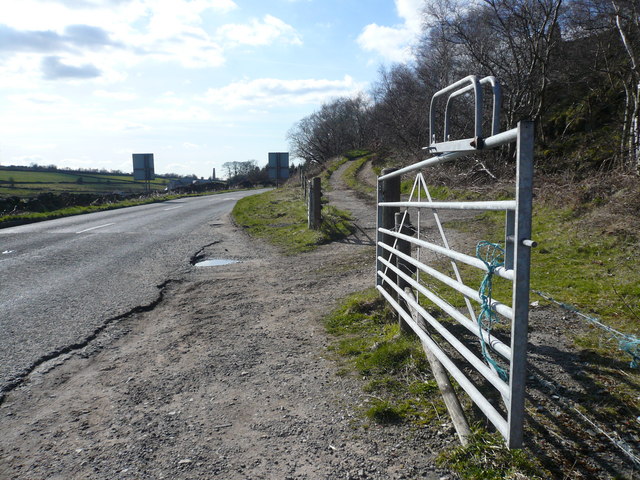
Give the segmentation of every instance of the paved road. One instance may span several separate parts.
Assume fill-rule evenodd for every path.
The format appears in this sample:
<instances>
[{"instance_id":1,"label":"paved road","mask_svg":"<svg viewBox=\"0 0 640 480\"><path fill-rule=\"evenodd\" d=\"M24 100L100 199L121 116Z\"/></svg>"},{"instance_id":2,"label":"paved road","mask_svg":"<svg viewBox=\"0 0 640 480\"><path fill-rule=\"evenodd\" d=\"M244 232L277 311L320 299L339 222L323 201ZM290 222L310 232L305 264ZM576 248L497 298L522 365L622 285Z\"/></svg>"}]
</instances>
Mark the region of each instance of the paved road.
<instances>
[{"instance_id":1,"label":"paved road","mask_svg":"<svg viewBox=\"0 0 640 480\"><path fill-rule=\"evenodd\" d=\"M137 307L151 304L159 295L158 285L190 268L190 260L202 247L215 241L215 226L231 209L238 199L257 192L251 191L182 199L148 205L71 217L0 230L0 393L31 369L39 360L82 342L111 319L124 314Z\"/></svg>"}]
</instances>

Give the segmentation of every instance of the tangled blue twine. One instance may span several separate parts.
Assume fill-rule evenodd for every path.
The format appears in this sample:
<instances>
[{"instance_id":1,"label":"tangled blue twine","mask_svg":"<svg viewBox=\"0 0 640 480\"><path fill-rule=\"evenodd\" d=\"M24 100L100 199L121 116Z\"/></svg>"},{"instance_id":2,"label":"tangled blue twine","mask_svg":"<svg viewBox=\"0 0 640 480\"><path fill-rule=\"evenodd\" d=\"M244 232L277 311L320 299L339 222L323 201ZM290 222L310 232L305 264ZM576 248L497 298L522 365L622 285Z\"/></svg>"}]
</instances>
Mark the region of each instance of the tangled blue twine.
<instances>
[{"instance_id":1,"label":"tangled blue twine","mask_svg":"<svg viewBox=\"0 0 640 480\"><path fill-rule=\"evenodd\" d=\"M480 313L477 318L479 330L481 347L483 356L486 362L493 367L502 380L508 381L508 372L496 362L489 353L483 335L483 329L490 335L493 324L498 322L497 314L491 309L492 297L492 279L496 268L504 265L504 250L497 244L485 241L479 241L476 247L476 257L482 261L488 269L483 279L479 289L479 295L482 303Z\"/></svg>"}]
</instances>

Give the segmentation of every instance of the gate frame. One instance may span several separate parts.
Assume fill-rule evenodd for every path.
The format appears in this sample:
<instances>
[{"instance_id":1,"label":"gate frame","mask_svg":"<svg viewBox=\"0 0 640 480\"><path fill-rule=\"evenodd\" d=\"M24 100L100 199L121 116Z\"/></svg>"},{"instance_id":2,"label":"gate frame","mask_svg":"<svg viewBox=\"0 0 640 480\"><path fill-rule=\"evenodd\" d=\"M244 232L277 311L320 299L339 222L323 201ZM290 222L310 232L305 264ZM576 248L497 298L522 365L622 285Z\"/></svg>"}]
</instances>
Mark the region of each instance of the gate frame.
<instances>
[{"instance_id":1,"label":"gate frame","mask_svg":"<svg viewBox=\"0 0 640 480\"><path fill-rule=\"evenodd\" d=\"M499 134L500 86L494 77L469 76L437 92L432 98L430 112L430 146L426 148L437 155L412 165L386 173L378 178L376 260L376 287L433 354L437 358L504 437L508 448L521 448L523 440L524 410L527 356L530 268L530 248L536 245L531 239L534 126L532 121L520 121L516 127ZM510 348L484 330L475 334L487 341L487 345L507 359L509 363L509 383L505 382L460 342L454 338L448 342L471 363L501 394L506 412L506 419L470 381L431 337L412 317L411 310L417 307L423 320L440 331L438 326L445 328L398 287L396 282L401 273L397 267L399 259L411 263L420 270L432 276L434 269L409 256L404 255L395 248L397 241L402 240L447 256L454 262L459 261L486 271L487 267L480 259L450 249L443 234L444 247L405 235L384 224L383 219L401 208L427 208L433 211L438 224L437 209L505 210L505 265L496 269L494 273L513 282L511 308L494 301L491 306L493 311L511 320ZM514 200L474 202L432 202L427 190L428 201L401 201L385 198L386 184L390 179L397 183L402 175L455 160L469 154L487 151L516 141L516 194ZM474 137L453 141L448 137L449 105L451 100L472 91L475 98L475 122ZM482 138L482 85L491 85L493 96L493 114L490 137ZM443 142L437 143L434 130L435 106L436 99L447 94ZM450 280L460 288L466 300L477 300L459 278ZM415 289L417 282L405 276L404 281L411 280ZM475 320L472 308L469 303L470 316Z\"/></svg>"}]
</instances>

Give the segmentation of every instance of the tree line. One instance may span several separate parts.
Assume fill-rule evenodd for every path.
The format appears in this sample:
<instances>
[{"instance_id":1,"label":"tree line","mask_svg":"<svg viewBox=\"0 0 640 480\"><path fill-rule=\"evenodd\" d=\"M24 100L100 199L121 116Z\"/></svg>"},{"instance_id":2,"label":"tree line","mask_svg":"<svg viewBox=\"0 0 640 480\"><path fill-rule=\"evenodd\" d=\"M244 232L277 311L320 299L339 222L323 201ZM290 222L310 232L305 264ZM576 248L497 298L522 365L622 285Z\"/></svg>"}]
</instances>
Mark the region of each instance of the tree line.
<instances>
[{"instance_id":1,"label":"tree line","mask_svg":"<svg viewBox=\"0 0 640 480\"><path fill-rule=\"evenodd\" d=\"M479 0L473 3L462 0L431 0L424 5L422 35L415 48L415 60L408 64L397 64L381 69L371 89L356 96L334 99L295 124L287 134L292 154L308 163L319 163L352 149L365 149L410 161L421 158L429 141L429 104L435 92L468 75L495 76L503 86L502 130L513 128L521 118L536 121L539 167L552 171L571 169L586 172L596 169L622 168L640 173L640 3L636 0ZM462 98L451 115L451 132L454 138L467 137L473 121L469 100ZM514 153L507 151L494 158L495 163L508 163Z\"/></svg>"},{"instance_id":2,"label":"tree line","mask_svg":"<svg viewBox=\"0 0 640 480\"><path fill-rule=\"evenodd\" d=\"M1 166L1 170L16 171L26 171L49 172L59 172L73 174L97 174L104 175L127 176L131 176L131 172L124 172L118 169L92 168L86 168L80 167L76 168L64 167L59 167L54 164L46 165L41 165L34 162L28 166L20 165L15 165ZM185 175L174 173L155 173L155 177L164 178L191 178L195 179L199 178L195 174Z\"/></svg>"},{"instance_id":3,"label":"tree line","mask_svg":"<svg viewBox=\"0 0 640 480\"><path fill-rule=\"evenodd\" d=\"M246 161L231 161L223 163L222 167L229 186L253 186L259 184L266 184L270 183L268 175L267 166L260 168L255 160L248 160Z\"/></svg>"}]
</instances>

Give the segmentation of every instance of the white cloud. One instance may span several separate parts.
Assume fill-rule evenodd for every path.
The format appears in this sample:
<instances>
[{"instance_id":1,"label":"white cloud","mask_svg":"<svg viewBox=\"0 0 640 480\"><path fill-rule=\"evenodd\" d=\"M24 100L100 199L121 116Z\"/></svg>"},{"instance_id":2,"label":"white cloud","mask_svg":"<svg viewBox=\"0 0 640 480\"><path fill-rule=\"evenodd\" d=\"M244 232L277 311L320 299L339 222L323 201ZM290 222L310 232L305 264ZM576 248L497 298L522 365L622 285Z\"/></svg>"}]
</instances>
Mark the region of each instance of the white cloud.
<instances>
[{"instance_id":1,"label":"white cloud","mask_svg":"<svg viewBox=\"0 0 640 480\"><path fill-rule=\"evenodd\" d=\"M226 13L238 7L234 2L230 1L200 0L145 0L149 21L147 29L153 37L166 38L183 33L186 27L193 27L200 26L202 22L202 14L208 10L212 10L218 13Z\"/></svg>"},{"instance_id":2,"label":"white cloud","mask_svg":"<svg viewBox=\"0 0 640 480\"><path fill-rule=\"evenodd\" d=\"M120 132L143 131L148 131L152 130L151 126L131 120L112 117L96 116L91 115L81 118L83 127L89 130L104 132Z\"/></svg>"},{"instance_id":3,"label":"white cloud","mask_svg":"<svg viewBox=\"0 0 640 480\"><path fill-rule=\"evenodd\" d=\"M135 93L119 91L95 90L94 95L101 98L106 98L111 100L126 101L131 101L136 99L139 97Z\"/></svg>"},{"instance_id":4,"label":"white cloud","mask_svg":"<svg viewBox=\"0 0 640 480\"><path fill-rule=\"evenodd\" d=\"M5 60L0 66L0 74L9 73L6 60L38 53L37 67L38 75L51 80L81 79L106 83L121 81L126 77L126 69L150 59L160 62L173 62L189 68L218 67L225 63L224 49L203 27L203 16L207 13L222 15L236 8L236 3L229 0L3 0L3 13L0 28L0 54ZM31 72L17 72L23 81Z\"/></svg>"},{"instance_id":5,"label":"white cloud","mask_svg":"<svg viewBox=\"0 0 640 480\"><path fill-rule=\"evenodd\" d=\"M165 94L161 97L156 99L155 103L163 105L169 105L179 107L185 104L185 100L176 96L175 94L167 95L169 94Z\"/></svg>"},{"instance_id":6,"label":"white cloud","mask_svg":"<svg viewBox=\"0 0 640 480\"><path fill-rule=\"evenodd\" d=\"M118 117L129 119L135 121L142 121L150 123L155 123L164 121L164 119L169 118L174 122L185 121L194 121L199 122L212 120L212 115L205 109L200 107L193 106L184 108L159 108L147 107L125 110L117 113Z\"/></svg>"},{"instance_id":7,"label":"white cloud","mask_svg":"<svg viewBox=\"0 0 640 480\"><path fill-rule=\"evenodd\" d=\"M265 15L264 19L260 21L256 19L251 20L248 24L230 24L224 25L217 30L217 34L227 43L244 45L257 46L269 45L279 40L285 43L296 45L301 45L302 41L300 36L293 27L279 19L270 15Z\"/></svg>"},{"instance_id":8,"label":"white cloud","mask_svg":"<svg viewBox=\"0 0 640 480\"><path fill-rule=\"evenodd\" d=\"M198 29L186 29L173 37L159 38L150 43L146 42L144 48L148 57L163 62L174 62L188 68L211 67L218 67L223 66L226 60L222 46L210 39L207 34Z\"/></svg>"},{"instance_id":9,"label":"white cloud","mask_svg":"<svg viewBox=\"0 0 640 480\"><path fill-rule=\"evenodd\" d=\"M9 96L8 99L19 106L23 106L26 104L36 105L38 106L47 105L60 106L69 102L65 97L58 95L42 93L29 93L27 94L18 94Z\"/></svg>"},{"instance_id":10,"label":"white cloud","mask_svg":"<svg viewBox=\"0 0 640 480\"><path fill-rule=\"evenodd\" d=\"M53 150L59 147L58 146L58 145L54 143L48 143L44 144L33 144L29 147L33 150Z\"/></svg>"},{"instance_id":11,"label":"white cloud","mask_svg":"<svg viewBox=\"0 0 640 480\"><path fill-rule=\"evenodd\" d=\"M398 16L404 20L404 26L413 34L420 34L422 27L423 11L425 4L424 0L395 0L396 7L398 14Z\"/></svg>"},{"instance_id":12,"label":"white cloud","mask_svg":"<svg viewBox=\"0 0 640 480\"><path fill-rule=\"evenodd\" d=\"M412 57L411 48L413 43L421 32L422 26L422 10L425 3L421 0L395 0L396 8L399 17L403 19L403 25L383 26L374 23L366 26L356 40L362 49L376 53L386 60L403 63L409 61Z\"/></svg>"},{"instance_id":13,"label":"white cloud","mask_svg":"<svg viewBox=\"0 0 640 480\"><path fill-rule=\"evenodd\" d=\"M205 95L204 100L210 103L219 105L226 109L248 106L280 106L306 104L320 104L332 98L354 94L362 89L363 85L356 83L352 77L346 75L342 80L312 79L286 80L271 78L248 80L233 83L221 88L208 90Z\"/></svg>"}]
</instances>

